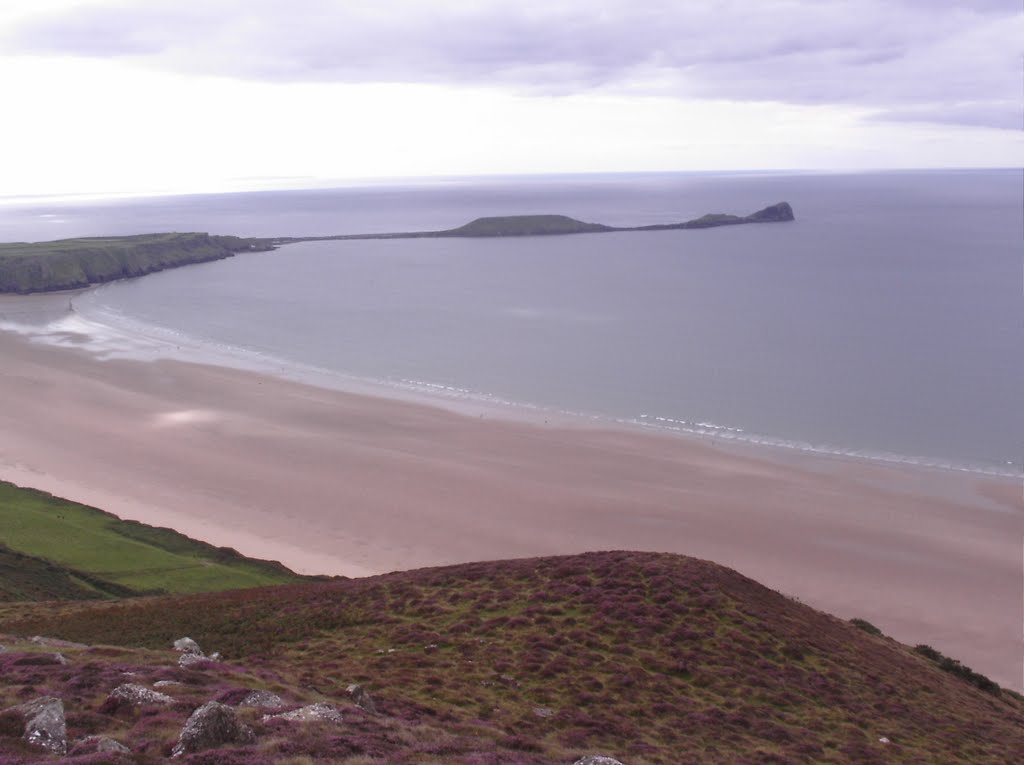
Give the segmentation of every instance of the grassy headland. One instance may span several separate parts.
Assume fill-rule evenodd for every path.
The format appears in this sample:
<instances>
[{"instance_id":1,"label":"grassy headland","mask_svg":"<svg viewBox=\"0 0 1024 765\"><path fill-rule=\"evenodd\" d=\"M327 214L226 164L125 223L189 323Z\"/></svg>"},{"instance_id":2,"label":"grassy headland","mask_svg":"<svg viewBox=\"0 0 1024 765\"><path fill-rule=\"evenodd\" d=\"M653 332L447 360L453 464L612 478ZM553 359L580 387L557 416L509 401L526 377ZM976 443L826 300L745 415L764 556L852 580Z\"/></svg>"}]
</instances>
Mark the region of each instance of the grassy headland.
<instances>
[{"instance_id":1,"label":"grassy headland","mask_svg":"<svg viewBox=\"0 0 1024 765\"><path fill-rule=\"evenodd\" d=\"M94 508L61 499L45 493L0 482L0 600L87 599L158 593L191 593L260 586L298 581L302 578L278 563L249 559L230 549L215 547L167 529L124 520Z\"/></svg>"},{"instance_id":2,"label":"grassy headland","mask_svg":"<svg viewBox=\"0 0 1024 765\"><path fill-rule=\"evenodd\" d=\"M142 275L183 265L222 259L243 251L272 249L265 240L213 235L202 233L159 233L143 235L69 239L46 242L0 244L0 293L16 293L21 294L82 288L93 284Z\"/></svg>"}]
</instances>

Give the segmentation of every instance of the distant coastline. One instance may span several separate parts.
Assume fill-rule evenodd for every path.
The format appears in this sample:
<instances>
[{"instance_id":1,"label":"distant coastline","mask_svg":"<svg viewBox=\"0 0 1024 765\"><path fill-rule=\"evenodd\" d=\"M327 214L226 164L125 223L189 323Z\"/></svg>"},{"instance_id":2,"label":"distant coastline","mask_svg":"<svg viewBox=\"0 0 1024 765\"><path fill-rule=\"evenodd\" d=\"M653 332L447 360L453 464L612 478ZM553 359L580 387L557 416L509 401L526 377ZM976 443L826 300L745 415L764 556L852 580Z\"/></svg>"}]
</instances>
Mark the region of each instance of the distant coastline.
<instances>
[{"instance_id":1,"label":"distant coastline","mask_svg":"<svg viewBox=\"0 0 1024 765\"><path fill-rule=\"evenodd\" d=\"M223 259L242 252L272 250L287 244L311 241L462 237L469 238L566 235L570 234L701 229L752 223L787 222L796 219L788 202L778 202L747 216L713 213L686 222L632 227L617 227L585 222L561 215L521 215L478 218L459 228L435 231L353 234L307 237L246 238L234 236L217 236L204 233L158 233L129 236L89 237L42 242L0 244L0 294L26 294L72 290L125 278L137 277L171 268Z\"/></svg>"},{"instance_id":2,"label":"distant coastline","mask_svg":"<svg viewBox=\"0 0 1024 765\"><path fill-rule=\"evenodd\" d=\"M586 222L562 215L521 215L480 217L458 228L434 231L334 235L310 237L276 238L269 240L276 245L313 241L426 238L473 238L562 235L589 233L630 232L701 229L752 223L789 222L796 219L789 202L779 202L746 216L718 213L711 213L692 220L676 223L621 227Z\"/></svg>"}]
</instances>

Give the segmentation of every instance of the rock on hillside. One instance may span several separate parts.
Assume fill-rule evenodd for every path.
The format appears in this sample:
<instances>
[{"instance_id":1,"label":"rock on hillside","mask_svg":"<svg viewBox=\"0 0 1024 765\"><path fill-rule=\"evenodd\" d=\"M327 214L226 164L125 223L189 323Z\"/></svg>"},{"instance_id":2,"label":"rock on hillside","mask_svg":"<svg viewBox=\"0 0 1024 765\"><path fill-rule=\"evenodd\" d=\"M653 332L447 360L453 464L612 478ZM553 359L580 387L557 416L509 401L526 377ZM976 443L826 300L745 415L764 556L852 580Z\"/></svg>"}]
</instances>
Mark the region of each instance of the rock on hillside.
<instances>
[{"instance_id":1,"label":"rock on hillside","mask_svg":"<svg viewBox=\"0 0 1024 765\"><path fill-rule=\"evenodd\" d=\"M745 220L749 222L784 222L796 220L791 205L787 202L778 202L750 215L746 216Z\"/></svg>"},{"instance_id":2,"label":"rock on hillside","mask_svg":"<svg viewBox=\"0 0 1024 765\"><path fill-rule=\"evenodd\" d=\"M67 750L67 738L65 712L63 703L60 698L44 697L11 708L4 711L21 716L24 720L23 738L29 744L55 754L64 754Z\"/></svg>"},{"instance_id":3,"label":"rock on hillside","mask_svg":"<svg viewBox=\"0 0 1024 765\"><path fill-rule=\"evenodd\" d=\"M179 757L185 754L207 750L229 744L248 744L256 741L252 730L241 722L235 709L211 700L193 712L186 723L172 752L172 757Z\"/></svg>"}]
</instances>

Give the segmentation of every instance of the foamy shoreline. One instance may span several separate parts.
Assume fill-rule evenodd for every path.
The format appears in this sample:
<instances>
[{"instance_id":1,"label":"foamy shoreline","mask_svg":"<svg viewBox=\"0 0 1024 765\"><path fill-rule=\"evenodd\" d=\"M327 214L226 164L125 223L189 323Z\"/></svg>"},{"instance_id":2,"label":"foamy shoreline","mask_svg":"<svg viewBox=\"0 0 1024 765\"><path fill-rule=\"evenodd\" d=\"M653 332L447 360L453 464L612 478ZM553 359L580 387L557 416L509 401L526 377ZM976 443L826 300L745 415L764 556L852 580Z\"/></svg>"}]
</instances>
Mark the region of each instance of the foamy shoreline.
<instances>
[{"instance_id":1,"label":"foamy shoreline","mask_svg":"<svg viewBox=\"0 0 1024 765\"><path fill-rule=\"evenodd\" d=\"M99 360L69 336L68 348L48 347L9 332L1 332L0 478L35 487L262 557L276 558L303 572L357 575L467 561L611 549L643 549L675 552L712 559L840 617L864 617L903 642L928 643L1007 685L1021 686L1021 609L1020 544L1024 522L1019 484L979 476L801 455L774 460L771 451L732 443L721 449L702 441L620 428L580 427L459 414L433 405L347 393L249 371L179 361Z\"/></svg>"},{"instance_id":2,"label":"foamy shoreline","mask_svg":"<svg viewBox=\"0 0 1024 765\"><path fill-rule=\"evenodd\" d=\"M99 285L83 290L25 296L0 296L0 329L14 329L46 344L84 349L104 359L143 360L174 360L234 368L346 393L397 400L442 408L459 414L537 424L595 428L623 428L685 438L709 445L780 460L799 460L806 456L954 473L1024 482L1024 469L977 464L933 457L908 455L822 443L790 440L713 423L689 422L662 416L642 414L633 418L547 407L438 383L413 379L387 380L364 377L271 356L246 349L206 341L123 316L84 314L71 308L76 298L107 287ZM13 327L8 318L19 313L19 303L23 314L31 315L34 306L41 306L44 316L64 312L64 317L34 331Z\"/></svg>"}]
</instances>

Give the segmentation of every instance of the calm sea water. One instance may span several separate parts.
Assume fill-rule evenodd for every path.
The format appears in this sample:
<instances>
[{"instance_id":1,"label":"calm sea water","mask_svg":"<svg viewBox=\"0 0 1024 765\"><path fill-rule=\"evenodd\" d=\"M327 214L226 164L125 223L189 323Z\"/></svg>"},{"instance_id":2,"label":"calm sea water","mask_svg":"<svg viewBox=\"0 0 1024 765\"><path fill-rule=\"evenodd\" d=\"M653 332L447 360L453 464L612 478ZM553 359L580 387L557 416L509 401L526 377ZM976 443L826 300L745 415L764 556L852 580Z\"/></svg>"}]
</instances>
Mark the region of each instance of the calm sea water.
<instances>
[{"instance_id":1,"label":"calm sea water","mask_svg":"<svg viewBox=\"0 0 1024 765\"><path fill-rule=\"evenodd\" d=\"M782 199L794 205L797 222L705 230L480 240L396 240L305 243L104 286L75 300L76 313L93 327L107 326L260 360L268 367L312 367L451 396L478 396L671 428L796 447L1020 474L1024 428L1024 313L1022 309L1022 178L1019 170L824 175L657 175L498 179L316 191L273 192L0 208L0 238L5 240L170 230L198 230L245 235L300 235L446 228L490 214L560 213L590 221L621 225L679 221L710 212L748 213Z\"/></svg>"}]
</instances>

